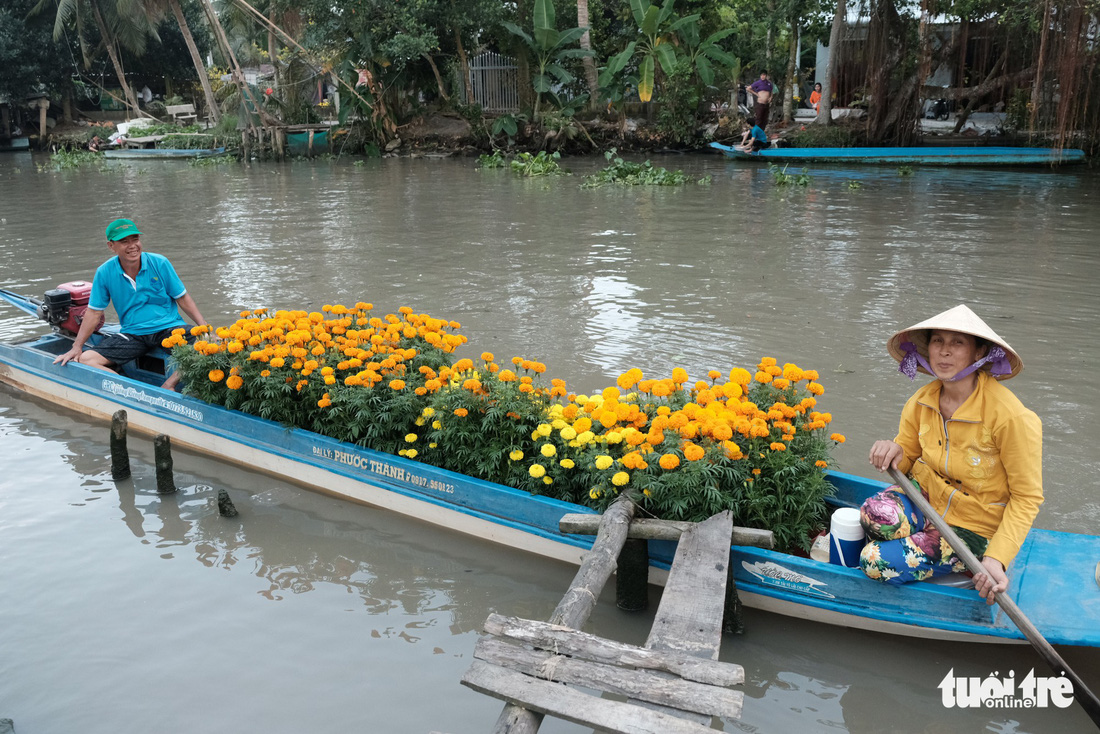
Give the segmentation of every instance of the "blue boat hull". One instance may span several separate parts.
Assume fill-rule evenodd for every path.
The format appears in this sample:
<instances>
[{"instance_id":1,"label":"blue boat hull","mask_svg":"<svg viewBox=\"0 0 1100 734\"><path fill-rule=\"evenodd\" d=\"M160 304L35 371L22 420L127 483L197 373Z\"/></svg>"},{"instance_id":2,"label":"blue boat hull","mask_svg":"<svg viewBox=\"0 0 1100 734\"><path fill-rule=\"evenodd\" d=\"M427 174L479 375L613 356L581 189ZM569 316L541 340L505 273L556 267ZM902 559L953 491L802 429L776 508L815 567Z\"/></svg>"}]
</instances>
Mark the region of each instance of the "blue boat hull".
<instances>
[{"instance_id":1,"label":"blue boat hull","mask_svg":"<svg viewBox=\"0 0 1100 734\"><path fill-rule=\"evenodd\" d=\"M1064 149L1009 147L928 147L870 148L769 148L750 154L719 143L710 143L711 147L734 159L765 161L777 163L840 163L894 165L949 166L1047 166L1085 162L1085 152L1078 149Z\"/></svg>"},{"instance_id":2,"label":"blue boat hull","mask_svg":"<svg viewBox=\"0 0 1100 734\"><path fill-rule=\"evenodd\" d=\"M0 381L54 403L106 421L116 410L125 409L132 429L170 435L178 444L286 478L334 495L388 509L525 551L579 565L593 539L562 534L557 525L566 513L592 513L590 509L476 479L215 406L156 387L164 374L131 369L129 376L115 375L76 364L62 367L52 364L54 356L68 350L69 339L52 335L21 344L0 344ZM734 546L731 564L742 601L747 605L807 619L877 631L930 638L993 642L1017 642L1024 639L1011 623L970 590L928 583L894 587L871 581L859 571L764 549ZM1033 529L1010 573L1015 601L1053 644L1100 646L1100 591L1091 574L1100 556L1100 538ZM884 484L834 472L831 476L839 505L856 505ZM653 581L662 582L676 550L674 542L650 542Z\"/></svg>"}]
</instances>

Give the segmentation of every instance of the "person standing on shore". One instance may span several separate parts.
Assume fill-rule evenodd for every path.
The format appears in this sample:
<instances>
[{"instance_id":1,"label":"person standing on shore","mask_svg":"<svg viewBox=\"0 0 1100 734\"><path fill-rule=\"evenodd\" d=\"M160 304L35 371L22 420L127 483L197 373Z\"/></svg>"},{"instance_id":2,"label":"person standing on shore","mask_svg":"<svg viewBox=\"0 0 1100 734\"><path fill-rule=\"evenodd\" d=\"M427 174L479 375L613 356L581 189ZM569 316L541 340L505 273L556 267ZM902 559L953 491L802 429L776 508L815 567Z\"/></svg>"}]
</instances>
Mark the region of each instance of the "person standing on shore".
<instances>
[{"instance_id":1,"label":"person standing on shore","mask_svg":"<svg viewBox=\"0 0 1100 734\"><path fill-rule=\"evenodd\" d=\"M770 104L774 91L774 86L768 79L768 71L761 71L760 77L746 90L754 97L754 112L753 116L759 128L766 129L770 113Z\"/></svg>"}]
</instances>

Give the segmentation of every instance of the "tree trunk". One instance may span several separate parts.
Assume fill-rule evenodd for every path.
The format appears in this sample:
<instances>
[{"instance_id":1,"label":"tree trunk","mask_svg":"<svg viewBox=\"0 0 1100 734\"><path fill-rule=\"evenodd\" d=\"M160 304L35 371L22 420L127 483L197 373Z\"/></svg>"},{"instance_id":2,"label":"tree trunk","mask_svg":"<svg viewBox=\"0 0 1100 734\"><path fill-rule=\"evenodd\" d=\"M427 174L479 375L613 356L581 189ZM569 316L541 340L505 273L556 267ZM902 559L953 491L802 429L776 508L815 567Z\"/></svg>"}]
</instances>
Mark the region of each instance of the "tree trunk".
<instances>
[{"instance_id":1,"label":"tree trunk","mask_svg":"<svg viewBox=\"0 0 1100 734\"><path fill-rule=\"evenodd\" d=\"M141 113L135 95L125 79L124 71L115 44L113 35L108 31L96 0L90 0L89 3L93 11L94 18L99 31L127 102L133 109L135 116L141 117Z\"/></svg>"},{"instance_id":2,"label":"tree trunk","mask_svg":"<svg viewBox=\"0 0 1100 734\"><path fill-rule=\"evenodd\" d=\"M838 0L830 34L829 45L829 58L822 85L822 96L819 105L819 113L815 122L827 126L832 125L832 116L833 80L839 67L841 41L845 22L846 10L846 0Z\"/></svg>"},{"instance_id":3,"label":"tree trunk","mask_svg":"<svg viewBox=\"0 0 1100 734\"><path fill-rule=\"evenodd\" d=\"M521 109L529 109L537 103L537 97L534 91L530 63L526 46L517 38L513 38L513 45L514 51L517 62L517 67L519 102ZM516 0L516 24L522 28L530 26L531 17L529 8L524 0Z\"/></svg>"},{"instance_id":4,"label":"tree trunk","mask_svg":"<svg viewBox=\"0 0 1100 734\"><path fill-rule=\"evenodd\" d=\"M433 73L437 85L438 91L443 100L449 102L450 98L446 91L445 85L437 66L432 58L428 53L421 54L427 61Z\"/></svg>"},{"instance_id":5,"label":"tree trunk","mask_svg":"<svg viewBox=\"0 0 1100 734\"><path fill-rule=\"evenodd\" d=\"M786 92L783 103L783 121L789 123L793 118L793 108L794 98L798 92L799 79L798 74L798 61L799 29L798 18L796 17L790 20L791 42L786 74Z\"/></svg>"},{"instance_id":6,"label":"tree trunk","mask_svg":"<svg viewBox=\"0 0 1100 734\"><path fill-rule=\"evenodd\" d=\"M766 5L766 12L768 21L766 35L765 60L765 69L775 78L776 75L772 74L773 70L770 68L772 61L773 37L773 21L775 14L775 0L767 0Z\"/></svg>"},{"instance_id":7,"label":"tree trunk","mask_svg":"<svg viewBox=\"0 0 1100 734\"><path fill-rule=\"evenodd\" d=\"M1042 103L1042 93L1045 59L1051 21L1051 1L1047 0L1045 5L1037 63L1037 68L1033 83L1030 102L1029 133L1035 132Z\"/></svg>"},{"instance_id":8,"label":"tree trunk","mask_svg":"<svg viewBox=\"0 0 1100 734\"><path fill-rule=\"evenodd\" d=\"M179 26L186 45L191 56L198 77L203 89L207 107L215 123L219 122L221 118L220 110L217 105L206 69L178 0L168 0L170 6Z\"/></svg>"},{"instance_id":9,"label":"tree trunk","mask_svg":"<svg viewBox=\"0 0 1100 734\"><path fill-rule=\"evenodd\" d=\"M583 58L583 66L589 93L588 108L594 109L598 99L598 77L594 57L588 56ZM589 28L590 22L588 8L588 0L577 0L578 27ZM578 42L581 49L592 51L590 30L586 30Z\"/></svg>"},{"instance_id":10,"label":"tree trunk","mask_svg":"<svg viewBox=\"0 0 1100 734\"><path fill-rule=\"evenodd\" d=\"M456 25L454 31L456 47L459 60L459 67L466 96L466 104L470 105L475 103L474 94L469 63L459 29Z\"/></svg>"}]
</instances>

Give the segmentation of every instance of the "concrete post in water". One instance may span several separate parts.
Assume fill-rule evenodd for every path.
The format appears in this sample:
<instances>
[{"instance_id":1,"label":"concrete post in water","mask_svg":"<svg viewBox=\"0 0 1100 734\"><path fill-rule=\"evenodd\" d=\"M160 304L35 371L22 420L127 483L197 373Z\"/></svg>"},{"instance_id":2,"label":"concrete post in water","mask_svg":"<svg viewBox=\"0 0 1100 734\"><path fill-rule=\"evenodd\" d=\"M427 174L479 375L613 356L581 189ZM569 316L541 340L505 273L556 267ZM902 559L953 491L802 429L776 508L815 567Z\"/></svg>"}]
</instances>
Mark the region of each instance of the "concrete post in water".
<instances>
[{"instance_id":1,"label":"concrete post in water","mask_svg":"<svg viewBox=\"0 0 1100 734\"><path fill-rule=\"evenodd\" d=\"M616 575L616 604L618 608L627 611L641 611L648 607L648 574L649 568L648 541L644 539L631 538L626 540L618 557Z\"/></svg>"},{"instance_id":2,"label":"concrete post in water","mask_svg":"<svg viewBox=\"0 0 1100 734\"><path fill-rule=\"evenodd\" d=\"M113 414L112 421L110 442L112 463L111 468L112 478L117 481L128 478L131 474L128 453L126 436L128 423L126 410L119 410Z\"/></svg>"},{"instance_id":3,"label":"concrete post in water","mask_svg":"<svg viewBox=\"0 0 1100 734\"><path fill-rule=\"evenodd\" d=\"M169 494L177 491L174 484L172 466L171 447L169 435L160 434L155 437L154 444L157 490L158 494Z\"/></svg>"},{"instance_id":4,"label":"concrete post in water","mask_svg":"<svg viewBox=\"0 0 1100 734\"><path fill-rule=\"evenodd\" d=\"M218 506L219 512L222 517L234 517L239 515L226 490L222 489L218 491Z\"/></svg>"}]
</instances>

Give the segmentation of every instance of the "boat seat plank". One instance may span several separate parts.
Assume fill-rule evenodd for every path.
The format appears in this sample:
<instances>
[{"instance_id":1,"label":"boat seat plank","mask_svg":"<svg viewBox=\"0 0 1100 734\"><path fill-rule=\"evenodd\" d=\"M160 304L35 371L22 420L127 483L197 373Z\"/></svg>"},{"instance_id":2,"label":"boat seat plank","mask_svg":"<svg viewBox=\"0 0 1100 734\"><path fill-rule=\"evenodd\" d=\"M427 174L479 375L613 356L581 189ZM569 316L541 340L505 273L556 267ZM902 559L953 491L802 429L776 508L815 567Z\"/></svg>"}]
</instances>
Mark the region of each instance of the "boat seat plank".
<instances>
[{"instance_id":1,"label":"boat seat plank","mask_svg":"<svg viewBox=\"0 0 1100 734\"><path fill-rule=\"evenodd\" d=\"M716 686L730 686L744 683L745 673L741 665L702 658L673 651L653 650L600 637L573 629L544 622L491 614L483 627L487 633L563 655L568 655L602 663L670 673L686 680Z\"/></svg>"},{"instance_id":2,"label":"boat seat plank","mask_svg":"<svg viewBox=\"0 0 1100 734\"><path fill-rule=\"evenodd\" d=\"M728 577L730 556L729 540L733 527L732 514L726 511L708 519L682 535L646 646L651 649L677 651L717 660L721 641L726 582Z\"/></svg>"},{"instance_id":3,"label":"boat seat plank","mask_svg":"<svg viewBox=\"0 0 1100 734\"><path fill-rule=\"evenodd\" d=\"M552 682L569 684L692 712L735 719L741 716L744 694L740 691L674 678L653 671L625 668L542 650L534 650L493 637L480 639L474 651L475 658L530 676Z\"/></svg>"},{"instance_id":4,"label":"boat seat plank","mask_svg":"<svg viewBox=\"0 0 1100 734\"><path fill-rule=\"evenodd\" d=\"M1008 574L1010 579L1009 594L1016 587L1015 602L1039 630L1058 629L1061 644L1094 644L1100 625L1100 587L1095 577L1097 564L1100 560L1100 537L1080 534L1054 533L1029 533ZM1013 625L1006 615L998 613L997 624Z\"/></svg>"},{"instance_id":5,"label":"boat seat plank","mask_svg":"<svg viewBox=\"0 0 1100 734\"><path fill-rule=\"evenodd\" d=\"M516 702L524 708L598 730L620 734L713 734L714 730L707 726L684 720L677 717L626 703L600 698L563 685L542 680L476 659L461 679L462 684L474 690L503 700Z\"/></svg>"}]
</instances>

